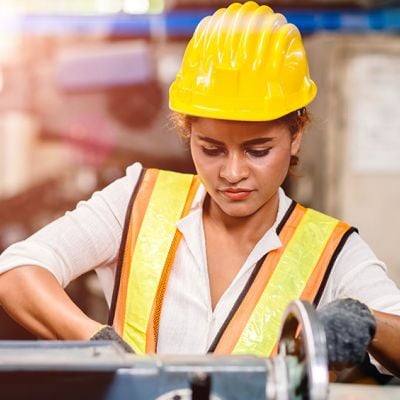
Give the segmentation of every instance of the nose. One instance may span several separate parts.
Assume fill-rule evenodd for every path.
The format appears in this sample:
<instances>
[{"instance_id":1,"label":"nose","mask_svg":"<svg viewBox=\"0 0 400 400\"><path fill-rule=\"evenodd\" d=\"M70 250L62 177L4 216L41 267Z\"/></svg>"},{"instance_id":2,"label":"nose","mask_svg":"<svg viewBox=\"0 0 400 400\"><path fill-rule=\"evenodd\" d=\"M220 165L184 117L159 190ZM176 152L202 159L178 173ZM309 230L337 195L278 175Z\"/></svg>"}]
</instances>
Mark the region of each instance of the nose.
<instances>
[{"instance_id":1,"label":"nose","mask_svg":"<svg viewBox=\"0 0 400 400\"><path fill-rule=\"evenodd\" d=\"M220 177L224 179L229 183L234 184L239 182L248 177L249 173L249 169L247 164L246 159L239 154L235 153L231 153L224 159L220 169Z\"/></svg>"}]
</instances>

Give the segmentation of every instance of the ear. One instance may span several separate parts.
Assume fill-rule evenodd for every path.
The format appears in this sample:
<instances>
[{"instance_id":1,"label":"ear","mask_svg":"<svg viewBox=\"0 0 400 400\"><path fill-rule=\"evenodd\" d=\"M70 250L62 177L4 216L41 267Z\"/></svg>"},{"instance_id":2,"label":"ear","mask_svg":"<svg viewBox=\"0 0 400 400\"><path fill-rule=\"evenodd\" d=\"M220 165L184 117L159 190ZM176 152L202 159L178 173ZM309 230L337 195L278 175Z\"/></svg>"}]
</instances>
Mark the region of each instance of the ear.
<instances>
[{"instance_id":1,"label":"ear","mask_svg":"<svg viewBox=\"0 0 400 400\"><path fill-rule=\"evenodd\" d=\"M297 155L300 149L301 144L304 130L305 129L301 128L292 136L291 149L291 154L292 156Z\"/></svg>"}]
</instances>

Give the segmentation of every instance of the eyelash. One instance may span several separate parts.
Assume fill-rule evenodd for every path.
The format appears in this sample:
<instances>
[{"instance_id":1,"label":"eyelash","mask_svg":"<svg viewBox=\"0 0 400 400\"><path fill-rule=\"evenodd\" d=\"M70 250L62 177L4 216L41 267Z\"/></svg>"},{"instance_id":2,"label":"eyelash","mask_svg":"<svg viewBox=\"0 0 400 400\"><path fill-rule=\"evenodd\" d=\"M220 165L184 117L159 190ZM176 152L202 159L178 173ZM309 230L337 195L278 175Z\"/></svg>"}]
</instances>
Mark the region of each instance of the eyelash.
<instances>
[{"instance_id":1,"label":"eyelash","mask_svg":"<svg viewBox=\"0 0 400 400\"><path fill-rule=\"evenodd\" d=\"M211 148L202 147L202 150L206 155L211 156L217 156L223 153L224 151L223 149L219 148L215 148L209 149Z\"/></svg>"},{"instance_id":2,"label":"eyelash","mask_svg":"<svg viewBox=\"0 0 400 400\"><path fill-rule=\"evenodd\" d=\"M269 153L271 149L269 148L261 150L246 150L246 154L247 152L250 156L260 158L265 156Z\"/></svg>"},{"instance_id":3,"label":"eyelash","mask_svg":"<svg viewBox=\"0 0 400 400\"><path fill-rule=\"evenodd\" d=\"M244 152L253 157L260 158L266 156L270 152L271 148L267 148L269 149L258 150L254 150L250 149L244 150L246 151ZM207 155L213 157L214 157L218 156L224 153L224 149L220 148L215 148L209 149L211 148L202 147L202 151Z\"/></svg>"}]
</instances>

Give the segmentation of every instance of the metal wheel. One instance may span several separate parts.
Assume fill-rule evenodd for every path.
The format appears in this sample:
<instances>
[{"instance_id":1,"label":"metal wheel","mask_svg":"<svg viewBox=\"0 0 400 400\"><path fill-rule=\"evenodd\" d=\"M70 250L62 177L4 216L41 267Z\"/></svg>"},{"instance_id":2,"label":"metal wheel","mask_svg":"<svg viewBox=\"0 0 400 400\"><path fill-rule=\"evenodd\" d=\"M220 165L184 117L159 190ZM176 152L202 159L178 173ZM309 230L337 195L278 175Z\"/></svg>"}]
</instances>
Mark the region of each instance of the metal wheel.
<instances>
[{"instance_id":1,"label":"metal wheel","mask_svg":"<svg viewBox=\"0 0 400 400\"><path fill-rule=\"evenodd\" d=\"M317 318L316 313L313 307L310 303L299 300L295 300L289 304L284 314L279 343L278 355L297 357L302 369L302 374L301 383L299 389L302 393L302 398L310 400L326 400L328 395L328 363L325 333L323 327Z\"/></svg>"}]
</instances>

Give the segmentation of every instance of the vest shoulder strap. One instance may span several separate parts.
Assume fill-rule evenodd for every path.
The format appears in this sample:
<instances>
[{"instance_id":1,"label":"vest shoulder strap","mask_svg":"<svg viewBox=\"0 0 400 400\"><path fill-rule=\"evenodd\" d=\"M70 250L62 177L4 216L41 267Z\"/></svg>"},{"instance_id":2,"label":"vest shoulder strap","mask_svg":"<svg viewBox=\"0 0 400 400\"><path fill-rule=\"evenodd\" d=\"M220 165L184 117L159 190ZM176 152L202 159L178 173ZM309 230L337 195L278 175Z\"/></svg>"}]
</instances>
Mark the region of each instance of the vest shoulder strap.
<instances>
[{"instance_id":1,"label":"vest shoulder strap","mask_svg":"<svg viewBox=\"0 0 400 400\"><path fill-rule=\"evenodd\" d=\"M176 222L188 213L199 184L198 178L193 175L153 169L145 170L144 175L131 206L131 213L126 222L125 235L122 241L117 275L118 279L115 284L113 297L114 301L110 318L115 329L138 353L154 352L157 341L159 319L161 313L162 301L175 254L181 235L176 226Z\"/></svg>"},{"instance_id":2,"label":"vest shoulder strap","mask_svg":"<svg viewBox=\"0 0 400 400\"><path fill-rule=\"evenodd\" d=\"M119 250L118 255L114 284L112 297L110 309L108 317L108 324L112 326L114 319L117 300L122 270L125 249L128 236L128 232L134 203L141 186L146 170L147 169L143 168L140 173L138 180L129 200L126 212Z\"/></svg>"}]
</instances>

